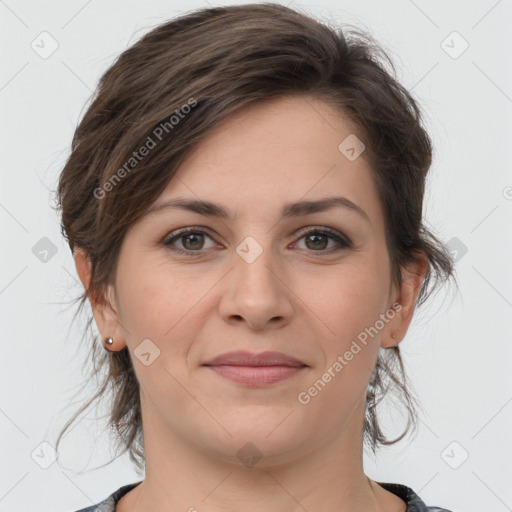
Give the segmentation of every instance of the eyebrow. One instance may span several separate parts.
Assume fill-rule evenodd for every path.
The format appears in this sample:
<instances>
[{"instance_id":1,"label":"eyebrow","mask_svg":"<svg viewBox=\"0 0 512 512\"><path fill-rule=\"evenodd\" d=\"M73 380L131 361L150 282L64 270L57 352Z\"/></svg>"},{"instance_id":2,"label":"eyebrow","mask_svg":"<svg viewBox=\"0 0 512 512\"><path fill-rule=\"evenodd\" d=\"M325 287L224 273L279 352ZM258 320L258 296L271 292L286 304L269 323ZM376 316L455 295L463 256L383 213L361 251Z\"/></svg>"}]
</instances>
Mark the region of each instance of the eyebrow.
<instances>
[{"instance_id":1,"label":"eyebrow","mask_svg":"<svg viewBox=\"0 0 512 512\"><path fill-rule=\"evenodd\" d=\"M333 196L311 201L300 201L287 204L283 206L281 213L281 218L289 218L298 217L325 211L337 207L343 207L351 210L357 213L370 223L369 215L359 206L347 198L339 196ZM227 219L233 218L229 211L222 206L209 201L190 199L177 198L154 204L147 212L146 216L152 215L161 212L170 208L180 208L206 216Z\"/></svg>"}]
</instances>

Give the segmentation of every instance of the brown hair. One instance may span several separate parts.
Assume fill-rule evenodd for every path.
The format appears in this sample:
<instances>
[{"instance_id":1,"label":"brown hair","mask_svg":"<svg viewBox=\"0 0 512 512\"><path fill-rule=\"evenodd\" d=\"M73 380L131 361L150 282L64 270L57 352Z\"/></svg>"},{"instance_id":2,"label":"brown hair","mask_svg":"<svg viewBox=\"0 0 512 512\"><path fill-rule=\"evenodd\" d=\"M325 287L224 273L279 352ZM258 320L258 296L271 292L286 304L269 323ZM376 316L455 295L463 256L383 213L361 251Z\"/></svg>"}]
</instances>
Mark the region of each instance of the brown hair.
<instances>
[{"instance_id":1,"label":"brown hair","mask_svg":"<svg viewBox=\"0 0 512 512\"><path fill-rule=\"evenodd\" d=\"M386 237L394 283L401 284L401 269L423 255L429 264L416 304L421 305L437 285L454 276L453 263L446 248L423 224L422 213L425 182L432 158L432 147L415 100L395 79L396 73L388 54L367 34L355 28L342 31L282 5L258 3L197 10L157 26L119 56L101 78L98 87L73 137L71 153L61 173L57 193L58 209L62 211L61 230L71 249L84 248L92 264L90 285L79 298L79 312L87 299L104 304L106 285L113 282L121 243L129 227L139 220L163 190L189 152L230 115L254 103L281 96L303 94L322 99L352 121L366 147L363 156L368 159L385 213ZM364 424L364 441L375 451L379 444L395 444L417 423L414 398L409 390L399 347L381 350L368 388ZM139 470L143 467L144 457L139 387L127 348L108 354L92 335L93 378L105 370L104 379L96 394L77 412L60 433L57 443L79 414L111 388L113 395L109 424ZM408 413L408 425L398 439L387 440L380 428L375 407L388 392L397 392ZM158 133L166 143L156 144L143 158L133 161L134 153L151 138L155 144ZM90 315L86 330L90 329L94 318ZM384 63L389 62L393 73L387 71Z\"/></svg>"}]
</instances>

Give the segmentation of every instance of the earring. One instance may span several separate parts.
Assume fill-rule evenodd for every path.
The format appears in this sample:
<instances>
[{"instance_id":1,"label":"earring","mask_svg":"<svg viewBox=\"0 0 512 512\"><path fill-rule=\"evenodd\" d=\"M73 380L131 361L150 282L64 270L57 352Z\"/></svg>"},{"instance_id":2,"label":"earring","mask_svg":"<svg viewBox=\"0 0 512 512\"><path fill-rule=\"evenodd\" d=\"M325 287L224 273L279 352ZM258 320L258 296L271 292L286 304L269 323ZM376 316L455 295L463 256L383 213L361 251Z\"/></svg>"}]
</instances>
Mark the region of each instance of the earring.
<instances>
[{"instance_id":1,"label":"earring","mask_svg":"<svg viewBox=\"0 0 512 512\"><path fill-rule=\"evenodd\" d=\"M113 345L114 341L113 338L109 337L110 338L105 339L104 344L104 348L108 351L112 352L112 351L109 347Z\"/></svg>"},{"instance_id":2,"label":"earring","mask_svg":"<svg viewBox=\"0 0 512 512\"><path fill-rule=\"evenodd\" d=\"M396 333L392 333L392 335L391 335L394 340L396 337Z\"/></svg>"}]
</instances>

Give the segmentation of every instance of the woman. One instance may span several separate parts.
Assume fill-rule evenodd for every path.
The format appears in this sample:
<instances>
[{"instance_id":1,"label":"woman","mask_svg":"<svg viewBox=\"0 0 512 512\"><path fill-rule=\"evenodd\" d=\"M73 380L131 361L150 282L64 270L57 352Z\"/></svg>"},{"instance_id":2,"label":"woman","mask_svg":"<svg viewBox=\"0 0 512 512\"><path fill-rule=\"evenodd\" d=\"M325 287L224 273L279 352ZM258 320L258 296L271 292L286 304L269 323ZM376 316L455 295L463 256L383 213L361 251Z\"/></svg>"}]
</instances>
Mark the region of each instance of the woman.
<instances>
[{"instance_id":1,"label":"woman","mask_svg":"<svg viewBox=\"0 0 512 512\"><path fill-rule=\"evenodd\" d=\"M362 453L365 442L374 452L379 445L397 443L415 424L414 402L407 385L399 349L417 307L431 294L432 286L453 277L452 260L441 242L422 223L422 201L432 150L416 102L376 58L387 55L363 33L342 34L290 8L270 3L198 10L157 27L121 55L101 79L98 90L75 133L70 156L61 175L58 190L63 232L74 255L77 272L85 289L80 306L89 300L103 344L108 374L94 401L112 384L115 394L109 422L138 468L145 468L145 480L121 487L102 502L81 511L307 511L367 512L444 511L427 505L407 485L371 481L363 472ZM380 428L376 412L378 402L389 392L397 391L410 417L403 435L390 442Z\"/></svg>"}]
</instances>

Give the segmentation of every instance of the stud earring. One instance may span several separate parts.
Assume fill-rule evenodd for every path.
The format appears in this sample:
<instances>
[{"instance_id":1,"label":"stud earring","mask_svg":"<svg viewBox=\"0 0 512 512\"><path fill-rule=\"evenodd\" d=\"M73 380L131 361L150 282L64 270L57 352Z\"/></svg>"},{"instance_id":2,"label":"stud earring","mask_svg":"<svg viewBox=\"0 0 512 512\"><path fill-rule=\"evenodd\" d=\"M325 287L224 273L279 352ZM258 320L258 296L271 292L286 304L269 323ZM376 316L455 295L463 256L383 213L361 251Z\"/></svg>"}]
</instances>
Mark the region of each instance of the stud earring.
<instances>
[{"instance_id":1,"label":"stud earring","mask_svg":"<svg viewBox=\"0 0 512 512\"><path fill-rule=\"evenodd\" d=\"M394 340L396 337L396 333L392 333L392 335L391 335Z\"/></svg>"},{"instance_id":2,"label":"stud earring","mask_svg":"<svg viewBox=\"0 0 512 512\"><path fill-rule=\"evenodd\" d=\"M110 347L112 346L114 342L113 338L109 337L110 338L105 339L104 345L105 349L111 352L113 351L108 347Z\"/></svg>"}]
</instances>

